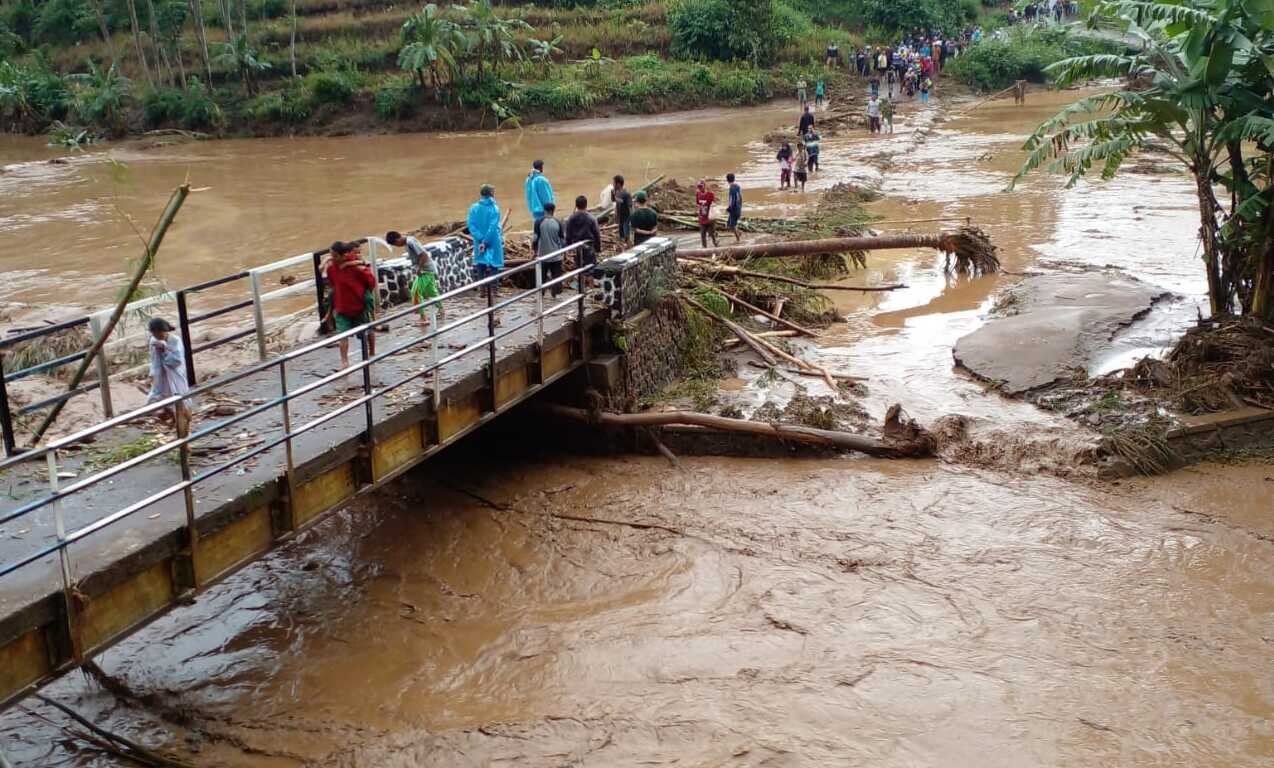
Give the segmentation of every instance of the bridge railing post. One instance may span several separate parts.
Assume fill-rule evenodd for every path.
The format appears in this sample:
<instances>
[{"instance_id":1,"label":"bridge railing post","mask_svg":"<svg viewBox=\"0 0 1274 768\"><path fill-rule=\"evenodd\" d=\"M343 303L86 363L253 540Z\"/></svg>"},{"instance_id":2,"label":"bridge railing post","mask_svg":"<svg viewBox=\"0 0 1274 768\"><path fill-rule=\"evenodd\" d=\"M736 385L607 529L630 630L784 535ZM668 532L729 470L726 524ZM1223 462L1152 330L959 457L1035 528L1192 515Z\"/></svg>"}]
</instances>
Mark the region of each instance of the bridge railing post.
<instances>
[{"instance_id":1,"label":"bridge railing post","mask_svg":"<svg viewBox=\"0 0 1274 768\"><path fill-rule=\"evenodd\" d=\"M360 347L362 360L365 365L362 368L362 376L364 396L367 398L364 404L366 427L365 443L370 445L374 431L374 407L370 396L372 392L372 370L374 363L369 363L369 334L373 332L375 326L369 326L359 334Z\"/></svg>"},{"instance_id":2,"label":"bridge railing post","mask_svg":"<svg viewBox=\"0 0 1274 768\"><path fill-rule=\"evenodd\" d=\"M493 308L495 303L495 288L498 282L494 280L487 284L487 304L488 308L487 323L489 353L488 370L491 398L492 412L496 411L496 375L497 355L495 338L496 330L496 321L495 312Z\"/></svg>"},{"instance_id":3,"label":"bridge railing post","mask_svg":"<svg viewBox=\"0 0 1274 768\"><path fill-rule=\"evenodd\" d=\"M109 365L104 342L96 357L96 364L99 386L99 392L103 409L104 417L108 419L114 416L109 377ZM92 337L96 341L101 338L103 330L103 315L97 314L90 317L90 328Z\"/></svg>"},{"instance_id":4,"label":"bridge railing post","mask_svg":"<svg viewBox=\"0 0 1274 768\"><path fill-rule=\"evenodd\" d=\"M190 572L186 574L187 586L193 590L198 590L200 586L199 572L196 564L199 536L196 519L194 488L192 483L191 456L190 443L187 439L189 435L189 417L181 413L189 409L184 400L174 405L174 421L177 436L181 443L179 450L179 457L181 476L184 484L183 494L186 516L188 556Z\"/></svg>"},{"instance_id":5,"label":"bridge railing post","mask_svg":"<svg viewBox=\"0 0 1274 768\"><path fill-rule=\"evenodd\" d=\"M543 263L537 260L535 264L536 312L538 317L537 324L537 344L542 353L544 340L544 313L543 280Z\"/></svg>"},{"instance_id":6,"label":"bridge railing post","mask_svg":"<svg viewBox=\"0 0 1274 768\"><path fill-rule=\"evenodd\" d=\"M60 500L54 502L55 533L58 543L59 566L63 582L62 586L66 624L67 640L72 657L79 662L81 650L75 625L75 605L70 556L66 533L63 506ZM46 455L49 487L54 494L58 493L59 483L56 450L51 450Z\"/></svg>"},{"instance_id":7,"label":"bridge railing post","mask_svg":"<svg viewBox=\"0 0 1274 768\"><path fill-rule=\"evenodd\" d=\"M265 325L260 276L259 272L251 269L249 276L254 322L259 356L259 360L264 360L268 357L266 338L266 329Z\"/></svg>"}]
</instances>

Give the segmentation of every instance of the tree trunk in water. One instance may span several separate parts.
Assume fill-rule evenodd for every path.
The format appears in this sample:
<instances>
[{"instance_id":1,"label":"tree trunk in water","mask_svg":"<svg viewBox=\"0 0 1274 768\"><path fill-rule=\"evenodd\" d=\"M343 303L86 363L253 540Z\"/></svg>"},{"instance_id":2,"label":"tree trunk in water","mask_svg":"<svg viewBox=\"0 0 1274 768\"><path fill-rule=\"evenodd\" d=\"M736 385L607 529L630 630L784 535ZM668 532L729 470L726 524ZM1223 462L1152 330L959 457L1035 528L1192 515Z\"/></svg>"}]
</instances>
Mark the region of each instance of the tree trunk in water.
<instances>
[{"instance_id":1,"label":"tree trunk in water","mask_svg":"<svg viewBox=\"0 0 1274 768\"><path fill-rule=\"evenodd\" d=\"M745 259L751 257L773 257L778 258L864 250L920 248L943 249L944 235L904 235L885 237L851 237L727 246L712 248L679 250L677 255L689 258L707 258L716 257L732 259Z\"/></svg>"},{"instance_id":2,"label":"tree trunk in water","mask_svg":"<svg viewBox=\"0 0 1274 768\"><path fill-rule=\"evenodd\" d=\"M292 0L290 7L290 49L289 53L291 74L294 79L298 77L296 58L297 23L296 0Z\"/></svg>"},{"instance_id":3,"label":"tree trunk in water","mask_svg":"<svg viewBox=\"0 0 1274 768\"><path fill-rule=\"evenodd\" d=\"M1201 224L1199 233L1204 254L1211 313L1214 317L1223 314L1230 314L1232 310L1231 292L1222 278L1221 266L1221 255L1218 250L1216 212L1218 206L1210 181L1210 165L1205 162L1196 162L1194 169Z\"/></svg>"},{"instance_id":4,"label":"tree trunk in water","mask_svg":"<svg viewBox=\"0 0 1274 768\"><path fill-rule=\"evenodd\" d=\"M117 55L106 17L103 11L99 0L89 0L95 14L98 24L100 33L107 46L112 66L117 66Z\"/></svg>"},{"instance_id":5,"label":"tree trunk in water","mask_svg":"<svg viewBox=\"0 0 1274 768\"><path fill-rule=\"evenodd\" d=\"M598 425L626 427L694 426L711 430L754 435L788 442L855 451L883 458L920 458L934 455L933 439L923 432L913 440L883 440L844 432L793 425L772 424L685 411L626 414L595 412L553 404L538 404L535 409L545 414Z\"/></svg>"},{"instance_id":6,"label":"tree trunk in water","mask_svg":"<svg viewBox=\"0 0 1274 768\"><path fill-rule=\"evenodd\" d=\"M207 81L206 85L211 91L212 85L212 80L210 56L208 47L206 29L201 0L188 0L190 11L195 23L195 30L198 44L200 48L200 53Z\"/></svg>"},{"instance_id":7,"label":"tree trunk in water","mask_svg":"<svg viewBox=\"0 0 1274 768\"><path fill-rule=\"evenodd\" d=\"M146 58L145 51L141 38L140 25L138 19L135 0L127 0L127 5L130 21L130 25L134 41L135 49L140 62L145 77L148 83L152 86L154 85L154 79L152 75Z\"/></svg>"}]
</instances>

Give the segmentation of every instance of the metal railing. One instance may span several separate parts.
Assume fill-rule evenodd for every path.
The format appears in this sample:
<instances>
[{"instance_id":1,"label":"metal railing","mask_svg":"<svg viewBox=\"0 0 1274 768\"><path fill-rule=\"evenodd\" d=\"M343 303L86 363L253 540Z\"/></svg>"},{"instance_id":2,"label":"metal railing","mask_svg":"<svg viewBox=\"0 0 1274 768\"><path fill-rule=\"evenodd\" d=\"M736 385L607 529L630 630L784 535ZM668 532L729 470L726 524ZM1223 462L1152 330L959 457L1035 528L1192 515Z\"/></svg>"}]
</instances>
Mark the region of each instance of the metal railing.
<instances>
[{"instance_id":1,"label":"metal railing","mask_svg":"<svg viewBox=\"0 0 1274 768\"><path fill-rule=\"evenodd\" d=\"M175 301L179 331L184 351L188 384L193 387L197 382L196 355L255 335L260 360L268 358L265 303L314 290L314 307L321 320L324 309L324 287L321 262L331 249L322 248L294 256L130 303L127 308L132 314L168 302ZM5 374L0 379L0 437L6 456L18 454L13 418L35 412L82 394L96 390L100 392L103 413L108 419L114 415L110 387L110 356L105 345L97 356L95 376L80 387L13 409L6 384L31 376L50 372L83 359L89 348ZM90 332L90 344L98 338L111 312L109 308L88 315L34 329L0 340L0 356L13 347L88 325ZM193 343L194 326L248 309L252 309L252 323L248 327L234 329L222 336L197 344ZM246 280L249 284L249 295L206 310L192 311L191 302L197 295ZM288 286L263 292L262 276L312 263L313 276ZM378 278L377 249L389 250L390 246L378 237L368 236L350 242L367 246L372 271ZM116 338L109 345L119 345L146 335L144 331L139 333Z\"/></svg>"},{"instance_id":2,"label":"metal railing","mask_svg":"<svg viewBox=\"0 0 1274 768\"><path fill-rule=\"evenodd\" d=\"M0 515L1 526L53 505L56 541L12 562L0 564L0 578L56 553L59 558L63 589L69 598L73 585L69 546L179 492L184 495L186 525L192 540L197 538L195 491L199 484L278 447L285 446L285 474L290 484L295 470L294 442L298 437L361 407L365 412L365 425L353 434L371 443L374 427L373 402L413 381L433 376L432 397L437 407L442 368L479 350L489 349L487 372L494 393L498 341L531 326L536 326L536 342L543 348L545 319L574 305L577 309L576 322L582 324L585 314L585 276L593 269L590 264L545 281L543 265L579 248L579 243L462 287L420 304L400 307L366 325L347 330L192 388L187 394L174 396L111 418L96 425L0 462L0 472L39 459L46 461L50 493ZM261 373L276 370L279 378L279 395L201 429L197 429L94 474L60 486L57 451L94 439L106 432ZM181 480L73 530L67 531L61 502L151 460L174 451L179 452ZM280 412L283 434L197 473L191 467L191 445L197 441L224 432L245 420L273 410ZM295 389L288 389L288 365L308 355L354 337L360 340L361 361ZM321 390L356 373L362 374L362 395L299 426L293 424L292 402ZM366 331L422 311L430 314L431 329L377 354L369 354ZM428 345L429 364L389 384L373 386L372 367L392 356ZM436 313L444 302L477 291L485 291L488 306L439 327ZM440 358L438 340L446 334L483 318L487 320L486 336ZM534 271L534 286L497 302L495 290L500 281L525 271ZM534 310L527 318L504 328L496 322L496 313L523 302L533 302ZM545 292L577 280L577 294L545 307Z\"/></svg>"}]
</instances>

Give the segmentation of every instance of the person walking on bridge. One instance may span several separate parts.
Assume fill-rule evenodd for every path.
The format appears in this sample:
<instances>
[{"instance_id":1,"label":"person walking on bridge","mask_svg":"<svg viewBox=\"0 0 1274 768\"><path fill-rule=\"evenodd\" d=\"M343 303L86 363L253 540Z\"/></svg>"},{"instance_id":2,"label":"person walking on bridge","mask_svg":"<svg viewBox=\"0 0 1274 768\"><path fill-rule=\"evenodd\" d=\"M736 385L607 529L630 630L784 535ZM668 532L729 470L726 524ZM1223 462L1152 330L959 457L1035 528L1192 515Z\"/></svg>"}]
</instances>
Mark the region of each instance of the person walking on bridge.
<instances>
[{"instance_id":1,"label":"person walking on bridge","mask_svg":"<svg viewBox=\"0 0 1274 768\"><path fill-rule=\"evenodd\" d=\"M470 207L467 218L468 231L474 242L474 260L479 280L496 274L504 268L504 258L501 213L494 197L495 191L491 185L485 183L480 190L480 199Z\"/></svg>"},{"instance_id":2,"label":"person walking on bridge","mask_svg":"<svg viewBox=\"0 0 1274 768\"><path fill-rule=\"evenodd\" d=\"M155 403L177 395L185 395L189 390L183 347L180 338L171 334L176 329L164 318L154 317L149 322L148 329L152 337L149 344L151 388L146 403ZM171 418L179 437L188 434L190 412L186 401L182 400L175 405L171 412L164 408L159 417L166 421Z\"/></svg>"},{"instance_id":3,"label":"person walking on bridge","mask_svg":"<svg viewBox=\"0 0 1274 768\"><path fill-rule=\"evenodd\" d=\"M331 259L327 267L326 276L332 291L331 303L336 333L342 333L370 324L373 320L372 311L378 286L369 266L360 259L359 245L336 240L330 247ZM340 368L345 369L349 367L349 336L339 340ZM375 355L375 331L370 327L365 330L369 355Z\"/></svg>"},{"instance_id":4,"label":"person walking on bridge","mask_svg":"<svg viewBox=\"0 0 1274 768\"><path fill-rule=\"evenodd\" d=\"M528 209L532 219L532 247L533 251L538 251L538 226L540 221L545 215L545 205L549 203L555 203L554 193L551 184L543 172L544 164L543 160L538 159L533 162L533 166L525 181L525 192Z\"/></svg>"}]
</instances>

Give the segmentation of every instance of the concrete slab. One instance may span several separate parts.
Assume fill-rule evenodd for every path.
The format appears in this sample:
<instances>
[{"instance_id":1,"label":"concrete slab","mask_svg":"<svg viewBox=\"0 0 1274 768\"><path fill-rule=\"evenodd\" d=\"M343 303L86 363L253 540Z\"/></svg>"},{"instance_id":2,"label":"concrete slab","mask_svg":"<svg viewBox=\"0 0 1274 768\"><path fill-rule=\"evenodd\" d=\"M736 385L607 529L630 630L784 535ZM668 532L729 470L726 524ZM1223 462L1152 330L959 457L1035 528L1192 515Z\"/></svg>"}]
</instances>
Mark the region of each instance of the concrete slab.
<instances>
[{"instance_id":1,"label":"concrete slab","mask_svg":"<svg viewBox=\"0 0 1274 768\"><path fill-rule=\"evenodd\" d=\"M1076 369L1085 369L1108 349L1114 335L1150 310L1155 301L1168 295L1164 290L1128 277L1106 273L1084 273L1032 276L1011 289L999 304L1012 314L990 320L983 327L959 339L952 351L957 365L981 379L994 384L1007 394L1019 395L1071 376Z\"/></svg>"}]
</instances>

